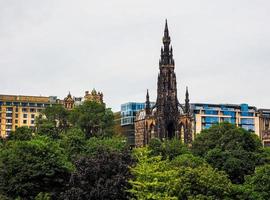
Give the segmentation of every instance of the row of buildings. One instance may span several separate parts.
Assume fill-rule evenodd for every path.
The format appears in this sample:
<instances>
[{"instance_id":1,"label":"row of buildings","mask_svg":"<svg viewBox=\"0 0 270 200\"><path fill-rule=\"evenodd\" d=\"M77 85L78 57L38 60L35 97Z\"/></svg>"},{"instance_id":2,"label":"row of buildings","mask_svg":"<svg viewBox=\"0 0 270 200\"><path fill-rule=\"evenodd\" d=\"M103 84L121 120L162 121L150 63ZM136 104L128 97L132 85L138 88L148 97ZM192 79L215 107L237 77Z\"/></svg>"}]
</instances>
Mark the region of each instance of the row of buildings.
<instances>
[{"instance_id":1,"label":"row of buildings","mask_svg":"<svg viewBox=\"0 0 270 200\"><path fill-rule=\"evenodd\" d=\"M168 26L166 21L163 38L162 39L163 44L159 62L159 71L157 83L157 98L155 102L151 102L148 90L146 95L146 99L145 103L129 102L121 105L121 114L120 116L121 131L127 136L128 143L133 146L143 146L149 143L151 138L168 139L177 138L188 144L190 144L198 133L210 127L214 124L222 122L229 122L256 134L257 134L265 146L270 146L270 129L269 125L270 117L270 109L258 109L254 106L246 104L217 104L195 103L190 103L188 88L186 91L184 103L179 103L177 95L177 82L176 75L174 71L175 65L172 46L170 45L171 39L169 33ZM84 97L72 97L70 92L62 101L55 96L46 97L38 96L32 96L0 95L0 122L1 128L0 137L6 137L18 127L22 126L35 127L35 119L44 108L57 104L61 104L68 110L72 109L83 102L88 100L103 103L103 94L94 90L90 91L86 91ZM117 129L120 130L120 125Z\"/></svg>"},{"instance_id":2,"label":"row of buildings","mask_svg":"<svg viewBox=\"0 0 270 200\"><path fill-rule=\"evenodd\" d=\"M17 127L26 126L30 128L35 128L35 118L40 114L42 110L49 106L51 106L55 104L59 104L64 106L68 110L73 109L74 106L82 104L83 101L95 101L103 104L103 94L94 89L90 92L86 90L84 97L72 97L70 93L63 100L59 99L55 96L43 97L45 96L33 96L11 95L0 95L0 136L3 138L7 137L11 131L14 131Z\"/></svg>"},{"instance_id":3,"label":"row of buildings","mask_svg":"<svg viewBox=\"0 0 270 200\"><path fill-rule=\"evenodd\" d=\"M224 122L228 122L236 125L247 130L256 133L263 142L264 146L270 146L270 109L259 109L254 106L251 106L247 104L220 104L198 103L190 103L193 121L192 126L192 131L195 135L217 123ZM128 140L130 144L135 146L135 124L138 113L146 107L146 103L132 102L128 102L121 105L121 123L122 129ZM151 102L151 107L156 103Z\"/></svg>"},{"instance_id":4,"label":"row of buildings","mask_svg":"<svg viewBox=\"0 0 270 200\"><path fill-rule=\"evenodd\" d=\"M190 103L188 89L186 89L186 93L184 103L179 103L177 95L177 82L176 75L174 71L175 65L172 46L170 45L171 39L169 33L167 22L165 24L164 34L162 39L163 45L161 49L159 64L159 71L157 81L157 98L155 102L151 102L147 91L145 103L141 103L131 102L121 105L121 125L131 145L136 146L143 146L149 143L151 138L158 138L162 140L173 138L177 138L188 144L192 142L195 136L203 130L208 128L217 123L224 122L229 122L257 134L263 142L264 146L270 146L270 131L269 127L270 113L270 109L258 109L254 106L250 106L247 104L234 105L236 104L220 104Z\"/></svg>"}]
</instances>

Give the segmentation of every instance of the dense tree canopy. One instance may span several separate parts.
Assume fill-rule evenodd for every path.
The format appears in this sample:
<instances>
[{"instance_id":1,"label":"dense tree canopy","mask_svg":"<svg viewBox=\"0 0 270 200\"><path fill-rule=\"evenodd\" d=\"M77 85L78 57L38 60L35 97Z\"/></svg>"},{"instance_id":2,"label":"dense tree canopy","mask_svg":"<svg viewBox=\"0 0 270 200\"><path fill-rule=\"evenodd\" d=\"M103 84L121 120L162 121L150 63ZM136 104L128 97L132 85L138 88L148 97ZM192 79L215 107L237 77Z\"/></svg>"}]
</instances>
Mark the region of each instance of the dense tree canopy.
<instances>
[{"instance_id":1,"label":"dense tree canopy","mask_svg":"<svg viewBox=\"0 0 270 200\"><path fill-rule=\"evenodd\" d=\"M85 101L83 104L77 107L73 110L71 111L70 120L73 125L78 127L85 132L87 138L94 136L112 136L114 128L114 117L112 112L110 109L106 108L104 104L102 104L95 102Z\"/></svg>"},{"instance_id":2,"label":"dense tree canopy","mask_svg":"<svg viewBox=\"0 0 270 200\"><path fill-rule=\"evenodd\" d=\"M34 135L34 131L31 129L25 126L21 127L19 127L13 132L11 132L8 139L11 140L18 140L23 141L32 139Z\"/></svg>"},{"instance_id":3,"label":"dense tree canopy","mask_svg":"<svg viewBox=\"0 0 270 200\"><path fill-rule=\"evenodd\" d=\"M29 141L9 141L6 145L0 152L0 191L1 193L13 198L20 197L27 199L32 199L40 192L49 192L55 195L65 188L64 187L68 180L70 172L72 169L72 164L68 161L63 149L59 148L58 144L50 139L45 137L39 137Z\"/></svg>"},{"instance_id":4,"label":"dense tree canopy","mask_svg":"<svg viewBox=\"0 0 270 200\"><path fill-rule=\"evenodd\" d=\"M253 173L255 169L255 166L262 162L260 160L265 158L259 156L259 153L263 152L261 143L256 135L241 128L239 128L234 125L227 123L221 123L210 128L202 131L197 137L193 143L192 148L192 152L196 155L204 157L213 167L226 172L234 183L243 183L245 175L248 175Z\"/></svg>"},{"instance_id":5,"label":"dense tree canopy","mask_svg":"<svg viewBox=\"0 0 270 200\"><path fill-rule=\"evenodd\" d=\"M90 156L84 156L79 159L75 163L76 169L74 173L72 174L69 185L69 189L64 193L64 199L71 200L99 199L128 199L129 196L126 190L129 188L129 184L127 180L132 176L129 171L129 167L133 162L129 152L125 151L121 152L115 151L110 151L101 147L100 147L94 155Z\"/></svg>"},{"instance_id":6,"label":"dense tree canopy","mask_svg":"<svg viewBox=\"0 0 270 200\"><path fill-rule=\"evenodd\" d=\"M36 120L36 130L25 127L19 128L5 140L0 140L0 199L8 200L15 199L29 199L42 200L63 199L67 200L88 199L181 199L212 200L216 199L253 200L264 200L269 199L270 192L270 148L263 148L256 135L228 123L216 125L198 134L191 147L184 144L180 140L176 139L161 141L157 139L151 140L149 146L130 150L125 138L120 137L115 131L112 112L103 105L95 102L86 102L82 105L78 106L72 111L68 111L59 106L48 107Z\"/></svg>"}]
</instances>

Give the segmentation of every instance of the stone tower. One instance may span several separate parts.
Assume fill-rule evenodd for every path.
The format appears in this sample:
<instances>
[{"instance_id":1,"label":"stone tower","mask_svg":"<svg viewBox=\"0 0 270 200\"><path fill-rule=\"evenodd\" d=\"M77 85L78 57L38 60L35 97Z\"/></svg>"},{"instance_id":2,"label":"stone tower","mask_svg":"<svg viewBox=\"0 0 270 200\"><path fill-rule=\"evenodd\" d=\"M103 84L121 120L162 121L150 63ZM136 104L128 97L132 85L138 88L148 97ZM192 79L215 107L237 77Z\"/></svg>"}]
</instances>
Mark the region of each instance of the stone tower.
<instances>
[{"instance_id":1,"label":"stone tower","mask_svg":"<svg viewBox=\"0 0 270 200\"><path fill-rule=\"evenodd\" d=\"M177 89L176 76L174 71L174 67L173 50L170 44L171 40L169 34L168 25L166 20L164 33L163 40L163 46L161 49L161 57L159 63L159 71L157 87L156 115L157 121L157 136L161 139L170 139L174 137L178 137L179 121L179 105L177 97Z\"/></svg>"}]
</instances>

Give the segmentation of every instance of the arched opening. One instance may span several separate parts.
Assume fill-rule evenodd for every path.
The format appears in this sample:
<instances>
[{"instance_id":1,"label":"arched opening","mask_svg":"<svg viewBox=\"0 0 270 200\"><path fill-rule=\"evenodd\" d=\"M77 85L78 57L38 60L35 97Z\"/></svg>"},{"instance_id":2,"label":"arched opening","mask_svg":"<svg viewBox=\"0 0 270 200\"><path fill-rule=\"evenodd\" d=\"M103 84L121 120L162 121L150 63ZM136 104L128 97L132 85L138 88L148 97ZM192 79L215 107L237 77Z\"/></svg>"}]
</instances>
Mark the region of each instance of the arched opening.
<instances>
[{"instance_id":1,"label":"arched opening","mask_svg":"<svg viewBox=\"0 0 270 200\"><path fill-rule=\"evenodd\" d=\"M168 139L171 139L175 137L175 128L173 123L171 121L167 126L167 135Z\"/></svg>"}]
</instances>

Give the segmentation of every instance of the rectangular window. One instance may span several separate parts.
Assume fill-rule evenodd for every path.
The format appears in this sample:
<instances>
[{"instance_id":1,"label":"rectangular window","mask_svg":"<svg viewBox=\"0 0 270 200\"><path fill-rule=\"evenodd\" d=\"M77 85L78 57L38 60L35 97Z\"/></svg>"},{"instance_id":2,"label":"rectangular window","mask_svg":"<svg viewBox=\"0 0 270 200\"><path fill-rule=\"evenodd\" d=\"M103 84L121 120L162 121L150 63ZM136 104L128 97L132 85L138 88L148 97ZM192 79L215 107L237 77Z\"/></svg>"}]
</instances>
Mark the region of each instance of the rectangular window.
<instances>
[{"instance_id":1,"label":"rectangular window","mask_svg":"<svg viewBox=\"0 0 270 200\"><path fill-rule=\"evenodd\" d=\"M27 118L27 114L23 114L23 118Z\"/></svg>"},{"instance_id":2,"label":"rectangular window","mask_svg":"<svg viewBox=\"0 0 270 200\"><path fill-rule=\"evenodd\" d=\"M12 123L12 119L8 119L7 118L6 123Z\"/></svg>"},{"instance_id":3,"label":"rectangular window","mask_svg":"<svg viewBox=\"0 0 270 200\"><path fill-rule=\"evenodd\" d=\"M23 124L27 124L27 120L23 120Z\"/></svg>"},{"instance_id":4,"label":"rectangular window","mask_svg":"<svg viewBox=\"0 0 270 200\"><path fill-rule=\"evenodd\" d=\"M15 114L15 116L17 119L19 115L17 114Z\"/></svg>"},{"instance_id":5,"label":"rectangular window","mask_svg":"<svg viewBox=\"0 0 270 200\"><path fill-rule=\"evenodd\" d=\"M6 117L12 117L12 113L6 113Z\"/></svg>"},{"instance_id":6,"label":"rectangular window","mask_svg":"<svg viewBox=\"0 0 270 200\"><path fill-rule=\"evenodd\" d=\"M12 107L8 107L7 106L6 111L13 111L13 108Z\"/></svg>"},{"instance_id":7,"label":"rectangular window","mask_svg":"<svg viewBox=\"0 0 270 200\"><path fill-rule=\"evenodd\" d=\"M35 118L35 114L31 114L31 118Z\"/></svg>"},{"instance_id":8,"label":"rectangular window","mask_svg":"<svg viewBox=\"0 0 270 200\"><path fill-rule=\"evenodd\" d=\"M6 125L6 129L12 129L12 125Z\"/></svg>"},{"instance_id":9,"label":"rectangular window","mask_svg":"<svg viewBox=\"0 0 270 200\"><path fill-rule=\"evenodd\" d=\"M15 123L18 124L18 120L16 118Z\"/></svg>"},{"instance_id":10,"label":"rectangular window","mask_svg":"<svg viewBox=\"0 0 270 200\"><path fill-rule=\"evenodd\" d=\"M28 112L28 109L26 108L22 108L22 112Z\"/></svg>"},{"instance_id":11,"label":"rectangular window","mask_svg":"<svg viewBox=\"0 0 270 200\"><path fill-rule=\"evenodd\" d=\"M242 118L241 120L241 124L245 124L249 125L249 124L253 125L254 123L254 119L252 118Z\"/></svg>"},{"instance_id":12,"label":"rectangular window","mask_svg":"<svg viewBox=\"0 0 270 200\"><path fill-rule=\"evenodd\" d=\"M15 112L18 112L18 108L17 106Z\"/></svg>"},{"instance_id":13,"label":"rectangular window","mask_svg":"<svg viewBox=\"0 0 270 200\"><path fill-rule=\"evenodd\" d=\"M31 120L31 124L34 124L35 123L34 120Z\"/></svg>"}]
</instances>

